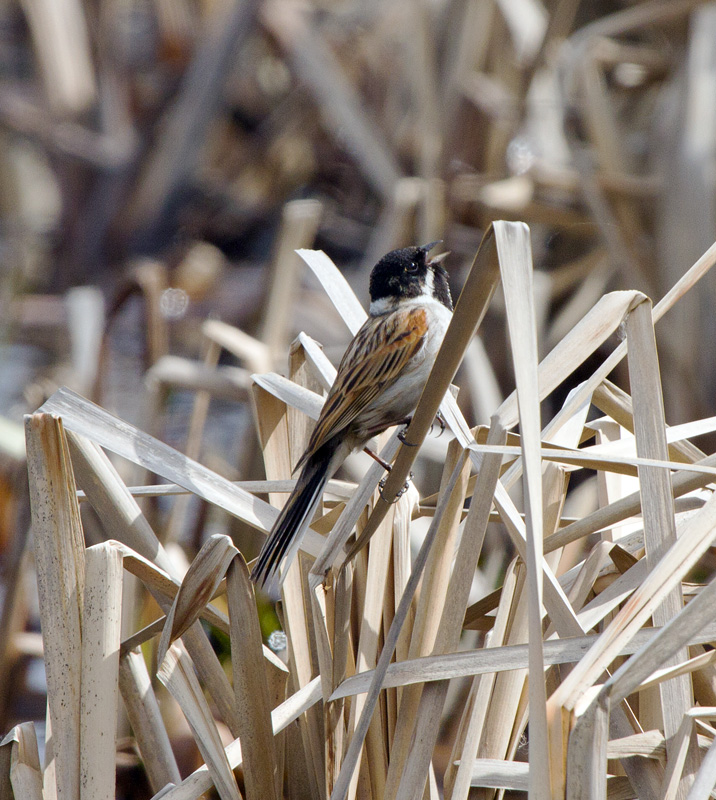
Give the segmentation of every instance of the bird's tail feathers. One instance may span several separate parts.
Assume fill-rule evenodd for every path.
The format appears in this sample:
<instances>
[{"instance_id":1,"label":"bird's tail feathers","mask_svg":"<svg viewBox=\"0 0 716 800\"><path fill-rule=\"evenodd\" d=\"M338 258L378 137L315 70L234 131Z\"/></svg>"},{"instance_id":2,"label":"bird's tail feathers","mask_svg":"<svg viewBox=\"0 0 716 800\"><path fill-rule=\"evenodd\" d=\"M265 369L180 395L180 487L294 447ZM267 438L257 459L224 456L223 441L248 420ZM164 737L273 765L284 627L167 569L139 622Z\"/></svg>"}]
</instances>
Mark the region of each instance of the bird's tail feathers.
<instances>
[{"instance_id":1,"label":"bird's tail feathers","mask_svg":"<svg viewBox=\"0 0 716 800\"><path fill-rule=\"evenodd\" d=\"M331 454L318 452L307 460L294 490L278 516L271 531L263 546L251 574L251 579L263 588L270 596L277 598L286 572L297 552L302 538L312 519L325 486L330 476Z\"/></svg>"}]
</instances>

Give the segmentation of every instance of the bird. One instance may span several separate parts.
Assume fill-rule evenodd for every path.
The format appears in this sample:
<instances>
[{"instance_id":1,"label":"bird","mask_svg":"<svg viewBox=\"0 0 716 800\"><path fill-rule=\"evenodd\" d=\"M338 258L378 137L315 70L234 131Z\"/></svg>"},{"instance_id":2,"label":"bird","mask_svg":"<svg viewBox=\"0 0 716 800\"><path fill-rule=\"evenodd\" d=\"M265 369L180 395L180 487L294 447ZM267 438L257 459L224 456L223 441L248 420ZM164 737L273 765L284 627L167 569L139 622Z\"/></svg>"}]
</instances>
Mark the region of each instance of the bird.
<instances>
[{"instance_id":1,"label":"bird","mask_svg":"<svg viewBox=\"0 0 716 800\"><path fill-rule=\"evenodd\" d=\"M431 259L427 255L440 241L397 249L383 256L372 269L369 281L369 315L346 349L305 451L296 466L300 473L295 486L264 543L251 573L251 579L271 596L278 597L283 580L315 512L326 484L350 453L365 447L371 439L393 425L407 424L417 404L451 319L453 307L447 272L442 263L448 252Z\"/></svg>"}]
</instances>

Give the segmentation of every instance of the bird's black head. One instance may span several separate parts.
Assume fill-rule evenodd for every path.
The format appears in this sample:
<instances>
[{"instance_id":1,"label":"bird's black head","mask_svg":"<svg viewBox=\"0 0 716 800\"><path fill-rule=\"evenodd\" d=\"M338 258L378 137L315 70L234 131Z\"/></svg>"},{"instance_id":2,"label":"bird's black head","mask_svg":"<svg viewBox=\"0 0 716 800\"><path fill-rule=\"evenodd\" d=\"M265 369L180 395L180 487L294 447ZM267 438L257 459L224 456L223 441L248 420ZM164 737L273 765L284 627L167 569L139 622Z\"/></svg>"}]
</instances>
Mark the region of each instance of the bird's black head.
<instances>
[{"instance_id":1,"label":"bird's black head","mask_svg":"<svg viewBox=\"0 0 716 800\"><path fill-rule=\"evenodd\" d=\"M389 310L397 301L417 298L421 296L430 296L452 310L452 301L449 288L447 272L441 264L442 256L429 261L427 254L438 242L433 242L420 247L415 246L394 250L383 256L371 272L370 283L371 313L378 313Z\"/></svg>"}]
</instances>

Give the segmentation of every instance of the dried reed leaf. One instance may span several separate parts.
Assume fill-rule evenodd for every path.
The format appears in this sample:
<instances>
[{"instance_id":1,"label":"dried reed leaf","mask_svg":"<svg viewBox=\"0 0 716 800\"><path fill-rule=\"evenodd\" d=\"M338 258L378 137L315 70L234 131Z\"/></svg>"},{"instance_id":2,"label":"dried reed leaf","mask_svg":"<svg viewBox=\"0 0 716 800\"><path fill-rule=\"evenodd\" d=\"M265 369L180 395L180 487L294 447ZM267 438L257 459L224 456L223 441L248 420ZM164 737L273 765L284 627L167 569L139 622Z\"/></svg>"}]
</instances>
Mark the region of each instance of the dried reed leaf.
<instances>
[{"instance_id":1,"label":"dried reed leaf","mask_svg":"<svg viewBox=\"0 0 716 800\"><path fill-rule=\"evenodd\" d=\"M409 657L413 658L433 652L447 594L458 526L464 501L470 467L466 452L455 442L450 446L442 477L439 498L446 489L452 473L461 465L461 471L445 507L445 511L435 537L435 545L428 556L422 581L410 642ZM417 684L405 690L402 694L390 757L386 788L386 798L401 798L421 795L427 779L434 743L430 735L421 737L420 744L414 741L414 733L429 714L422 701L423 687ZM445 698L437 696L430 704L431 719L435 718L435 706Z\"/></svg>"},{"instance_id":2,"label":"dried reed leaf","mask_svg":"<svg viewBox=\"0 0 716 800\"><path fill-rule=\"evenodd\" d=\"M284 628L289 640L289 661L294 684L301 688L307 686L315 675L312 657L312 644L300 576L301 564L299 557L289 569L282 586L283 600ZM267 478L284 477L291 473L292 466L301 454L291 452L291 441L289 437L286 405L256 384L253 389L254 407ZM311 712L299 723L305 760L313 794L318 795L322 792L324 770L323 765L323 738L322 720L318 714ZM278 504L285 502L286 498L273 495L270 500ZM311 532L310 527L303 539L304 543Z\"/></svg>"},{"instance_id":3,"label":"dried reed leaf","mask_svg":"<svg viewBox=\"0 0 716 800\"><path fill-rule=\"evenodd\" d=\"M169 611L157 650L157 663L161 665L170 645L186 631L199 617L203 609L213 597L225 575L229 565L238 552L230 538L222 534L215 534L208 538L191 564L185 576Z\"/></svg>"},{"instance_id":4,"label":"dried reed leaf","mask_svg":"<svg viewBox=\"0 0 716 800\"><path fill-rule=\"evenodd\" d=\"M663 797L667 800L674 800L679 794L684 778L683 772L687 765L689 751L691 747L690 743L695 734L695 721L704 718L714 718L716 714L716 707L699 707L690 709L684 716L671 744L672 752L667 761L663 787Z\"/></svg>"},{"instance_id":5,"label":"dried reed leaf","mask_svg":"<svg viewBox=\"0 0 716 800\"><path fill-rule=\"evenodd\" d=\"M553 536L546 545L547 550L565 545L571 542L615 524L639 513L641 509L641 499L639 491L620 499L565 527ZM680 470L673 475L672 482L674 497L677 498L703 487L710 483L709 474L705 472L700 476L690 471ZM702 466L712 468L716 465L716 455L708 457L701 462ZM657 466L657 462L652 462L652 466Z\"/></svg>"},{"instance_id":6,"label":"dried reed leaf","mask_svg":"<svg viewBox=\"0 0 716 800\"><path fill-rule=\"evenodd\" d=\"M548 798L550 794L549 760L546 713L546 695L542 649L542 569L543 553L541 460L540 455L540 419L536 325L533 301L532 262L529 228L512 224L494 223L515 373L525 474L524 499L526 513L527 543L526 554L530 660L529 675L530 728L532 735L530 753L530 794L536 798Z\"/></svg>"},{"instance_id":7,"label":"dried reed leaf","mask_svg":"<svg viewBox=\"0 0 716 800\"><path fill-rule=\"evenodd\" d=\"M321 346L313 339L305 333L300 332L295 342L302 348L305 359L311 365L315 378L319 380L324 390L328 391L334 382L337 371L335 367L325 355Z\"/></svg>"},{"instance_id":8,"label":"dried reed leaf","mask_svg":"<svg viewBox=\"0 0 716 800\"><path fill-rule=\"evenodd\" d=\"M10 761L9 776L12 787L12 797L30 800L43 800L43 777L40 763L36 733L34 723L29 722L16 725L3 739L0 743L0 747L8 748L10 752Z\"/></svg>"},{"instance_id":9,"label":"dried reed leaf","mask_svg":"<svg viewBox=\"0 0 716 800\"><path fill-rule=\"evenodd\" d=\"M135 738L138 750L144 764L150 785L155 793L160 791L167 783L180 784L181 778L169 737L165 728L143 655L137 648L121 654L119 665L119 688Z\"/></svg>"},{"instance_id":10,"label":"dried reed leaf","mask_svg":"<svg viewBox=\"0 0 716 800\"><path fill-rule=\"evenodd\" d=\"M130 548L156 564L163 570L171 574L173 567L168 556L135 500L130 494L113 465L102 449L85 437L71 431L66 433L77 483L81 486L103 524L113 539L119 539Z\"/></svg>"},{"instance_id":11,"label":"dried reed leaf","mask_svg":"<svg viewBox=\"0 0 716 800\"><path fill-rule=\"evenodd\" d=\"M181 640L189 654L201 682L213 699L218 715L224 722L233 736L238 736L238 724L237 713L229 680L201 623L197 621L185 632Z\"/></svg>"},{"instance_id":12,"label":"dried reed leaf","mask_svg":"<svg viewBox=\"0 0 716 800\"><path fill-rule=\"evenodd\" d=\"M400 634L400 630L405 619L437 532L442 516L447 509L451 495L464 465L459 461L446 485L434 517L413 566L413 570L408 581L390 628L385 637L385 642L377 665L373 673L368 694L362 714L344 757L340 773L336 781L330 800L342 800L346 797L362 748L376 703Z\"/></svg>"},{"instance_id":13,"label":"dried reed leaf","mask_svg":"<svg viewBox=\"0 0 716 800\"><path fill-rule=\"evenodd\" d=\"M528 669L521 669L498 674L488 696L486 687L485 693L480 698L481 735L476 755L480 757L495 758L509 758L510 744L517 732L515 727L521 727L521 714L520 709L523 704L523 698L528 688ZM505 607L504 612L507 616L504 631L503 645L509 645L526 643L529 665L529 626L528 613L525 601L526 587L526 572L523 564L518 560L514 566L514 589L509 596L509 606Z\"/></svg>"},{"instance_id":14,"label":"dried reed leaf","mask_svg":"<svg viewBox=\"0 0 716 800\"><path fill-rule=\"evenodd\" d=\"M81 773L80 798L103 800L112 800L115 796L115 774L119 657L122 599L122 558L120 552L108 542L89 547L85 552L85 586L82 625L82 664L80 705L81 741L80 765Z\"/></svg>"},{"instance_id":15,"label":"dried reed leaf","mask_svg":"<svg viewBox=\"0 0 716 800\"><path fill-rule=\"evenodd\" d=\"M525 669L527 665L528 648L526 644L495 646L473 650L402 660L390 665L385 676L384 688L392 688L418 682L437 681L516 669ZM599 639L599 634L544 641L545 664L577 663ZM336 688L330 699L336 699L367 692L373 678L372 670L351 676ZM623 646L616 655L631 655L647 644L661 629L648 628L637 632L634 638ZM710 623L689 638L688 645L711 642L716 634L716 623Z\"/></svg>"},{"instance_id":16,"label":"dried reed leaf","mask_svg":"<svg viewBox=\"0 0 716 800\"><path fill-rule=\"evenodd\" d=\"M387 590L395 513L394 509L381 524L371 540L368 550L368 561L365 576L360 585L364 586L364 597L359 606L362 610L356 657L356 672L373 669L377 660L380 632ZM375 719L367 734L365 746L372 795L384 797L386 776L388 767L383 733L384 716L380 707L376 710L383 718ZM351 705L348 727L349 736L353 731L364 707L364 696L356 696ZM350 792L357 792L357 781L351 787Z\"/></svg>"},{"instance_id":17,"label":"dried reed leaf","mask_svg":"<svg viewBox=\"0 0 716 800\"><path fill-rule=\"evenodd\" d=\"M265 374L252 376L254 383L287 405L300 411L313 420L317 420L324 401L324 398L284 377L274 373Z\"/></svg>"},{"instance_id":18,"label":"dried reed leaf","mask_svg":"<svg viewBox=\"0 0 716 800\"><path fill-rule=\"evenodd\" d=\"M301 455L297 454L295 460L291 459L277 471L270 470L267 461L271 453L275 452L280 464L284 459L289 450L283 451L278 440L274 441L278 436L288 436L285 419L280 424L280 430L267 416L267 410L270 405L282 408L285 415L285 407L283 399L270 390L274 381L266 381L267 376L254 376L255 384L252 395L254 399L254 406L257 411L257 420L259 428L259 433L264 450L264 459L268 475L280 475L284 477L291 474L293 465ZM314 556L318 555L324 546L325 540L309 527L305 532L300 541L300 549ZM286 384L303 393L309 392L291 381L280 379ZM281 498L284 502L288 498ZM313 396L318 397L313 393L309 393Z\"/></svg>"},{"instance_id":19,"label":"dried reed leaf","mask_svg":"<svg viewBox=\"0 0 716 800\"><path fill-rule=\"evenodd\" d=\"M582 608L597 578L615 546L612 542L601 541L594 546L580 566L579 571L567 594L571 604L577 610ZM584 628L588 631L592 626Z\"/></svg>"},{"instance_id":20,"label":"dried reed leaf","mask_svg":"<svg viewBox=\"0 0 716 800\"><path fill-rule=\"evenodd\" d=\"M496 457L484 459L471 501L470 508L461 539L450 580L450 590L445 599L441 620L436 632L434 653L444 653L457 649L473 576L484 538L493 494L498 479L501 459ZM434 748L447 692L447 682L425 687L421 697L414 730L420 730L422 739L428 743L430 751ZM488 443L503 442L506 434L499 424L499 420L494 419L488 435ZM410 773L414 757L411 752L407 768Z\"/></svg>"},{"instance_id":21,"label":"dried reed leaf","mask_svg":"<svg viewBox=\"0 0 716 800\"><path fill-rule=\"evenodd\" d=\"M173 579L158 567L120 542L112 541L113 546L117 548L122 554L124 568L143 582L147 589L162 607L170 608L180 587L179 579ZM200 616L223 631L228 633L229 625L227 616L210 605L201 610ZM146 637L142 637L141 631L123 642L123 649L127 649L125 645L133 638L137 637L146 642ZM164 619L156 621L161 624L154 633L159 633L164 623Z\"/></svg>"},{"instance_id":22,"label":"dried reed leaf","mask_svg":"<svg viewBox=\"0 0 716 800\"><path fill-rule=\"evenodd\" d=\"M270 529L278 513L269 505L245 492L210 470L69 390L65 388L56 391L40 410L61 417L66 428L86 437L96 444L109 450L167 479L184 487L203 499L227 511L250 525L266 532Z\"/></svg>"},{"instance_id":23,"label":"dried reed leaf","mask_svg":"<svg viewBox=\"0 0 716 800\"><path fill-rule=\"evenodd\" d=\"M633 404L630 396L624 391L606 379L596 388L593 397L594 404L626 430L633 432L634 428L633 417ZM678 441L683 438L678 435L679 429L683 430L682 426L674 426L676 430L674 436L671 435L671 427L667 427L666 433L669 444L669 452L672 459L689 463L701 462L707 455L693 444L684 440Z\"/></svg>"},{"instance_id":24,"label":"dried reed leaf","mask_svg":"<svg viewBox=\"0 0 716 800\"><path fill-rule=\"evenodd\" d=\"M639 685L639 691L649 688L673 677L683 674L688 674L701 669L716 662L716 650L710 650L681 663L660 669L655 672L648 678Z\"/></svg>"},{"instance_id":25,"label":"dried reed leaf","mask_svg":"<svg viewBox=\"0 0 716 800\"><path fill-rule=\"evenodd\" d=\"M642 559L617 579L608 587L595 596L595 598L582 608L577 616L585 630L590 630L603 620L629 597L641 584L648 573L646 559Z\"/></svg>"},{"instance_id":26,"label":"dried reed leaf","mask_svg":"<svg viewBox=\"0 0 716 800\"><path fill-rule=\"evenodd\" d=\"M649 302L644 301L633 309L627 319L627 336L630 347L629 360L630 380L634 402L635 435L638 455L651 458L668 459L659 368ZM639 470L640 488L642 495L642 514L644 519L645 539L647 562L651 568L675 540L675 522L670 473L651 469L645 466ZM666 608L660 607L658 623L663 624L684 605L681 592L678 588L676 593L668 600Z\"/></svg>"},{"instance_id":27,"label":"dried reed leaf","mask_svg":"<svg viewBox=\"0 0 716 800\"><path fill-rule=\"evenodd\" d=\"M203 757L217 791L222 800L240 800L241 796L233 773L230 766L208 704L203 694L189 656L176 642L171 646L158 670L158 676L180 706L193 732L197 746Z\"/></svg>"},{"instance_id":28,"label":"dried reed leaf","mask_svg":"<svg viewBox=\"0 0 716 800\"><path fill-rule=\"evenodd\" d=\"M619 326L633 307L643 296L640 292L628 291L619 291L603 296L584 318L561 340L539 365L539 395L540 401L545 398L598 348ZM509 429L517 423L517 396L514 391L499 408L505 427Z\"/></svg>"},{"instance_id":29,"label":"dried reed leaf","mask_svg":"<svg viewBox=\"0 0 716 800\"><path fill-rule=\"evenodd\" d=\"M236 713L229 682L201 624L197 621L185 631L183 639L202 681L210 692L217 706L221 716L231 731L236 735ZM115 541L114 545L124 554L124 566L143 580L159 605L168 613L174 600L179 582L175 582L155 566L122 544ZM224 631L228 631L228 619L209 605L200 614ZM131 637L123 643L122 648L125 653L146 639L145 631L136 636ZM159 631L151 628L151 636Z\"/></svg>"},{"instance_id":30,"label":"dried reed leaf","mask_svg":"<svg viewBox=\"0 0 716 800\"><path fill-rule=\"evenodd\" d=\"M324 696L324 702L329 698L332 689L333 663L328 626L327 611L326 588L323 584L318 584L311 594L311 610L313 625L312 630L315 642L316 653Z\"/></svg>"},{"instance_id":31,"label":"dried reed leaf","mask_svg":"<svg viewBox=\"0 0 716 800\"><path fill-rule=\"evenodd\" d=\"M240 488L252 494L290 493L296 485L295 479L269 481L265 480L247 481L238 481L234 482ZM134 497L157 497L177 495L186 495L190 493L187 489L172 483L141 486L128 486L127 491ZM327 485L327 492L345 501L351 497L356 484L345 480L331 479ZM80 490L77 495L80 503L87 499L85 493Z\"/></svg>"},{"instance_id":32,"label":"dried reed leaf","mask_svg":"<svg viewBox=\"0 0 716 800\"><path fill-rule=\"evenodd\" d=\"M554 574L543 557L541 565L544 581L544 596L543 600L549 616L561 636L569 636L580 635L584 631L575 613ZM525 525L502 483L498 482L494 498L495 503L502 519L522 559L526 559L526 530Z\"/></svg>"},{"instance_id":33,"label":"dried reed leaf","mask_svg":"<svg viewBox=\"0 0 716 800\"><path fill-rule=\"evenodd\" d=\"M716 416L703 419L695 420L681 425L667 426L665 432L667 444L680 443L691 438L714 432L716 428ZM583 448L583 452L590 452L608 455L627 455L632 456L636 454L636 442L634 438L628 436L616 440ZM679 452L675 453L670 450L669 457L677 460ZM591 428L595 423L590 423Z\"/></svg>"},{"instance_id":34,"label":"dried reed leaf","mask_svg":"<svg viewBox=\"0 0 716 800\"><path fill-rule=\"evenodd\" d=\"M607 774L606 776L608 728L608 710L595 699L588 703L584 709L575 709L575 721L569 737L569 748L567 753L566 776L557 770L554 782L562 792L566 780L566 797L570 800L587 800L587 798L606 796ZM592 697L593 693L586 692L587 697Z\"/></svg>"},{"instance_id":35,"label":"dried reed leaf","mask_svg":"<svg viewBox=\"0 0 716 800\"><path fill-rule=\"evenodd\" d=\"M449 769L445 775L446 795L450 800L467 800L471 782L471 765L476 757L481 746L487 750L484 737L486 724L492 707L490 702L499 676L494 671L483 676L474 678L471 690L471 703L465 708L461 722L461 730L453 749L453 757L458 756L460 762L454 770ZM485 651L492 650L496 652L504 649L504 644L510 632L514 618L512 612L515 594L518 589L518 578L515 560L507 569L502 595L498 607L493 630L487 637ZM526 660L528 647L524 646Z\"/></svg>"},{"instance_id":36,"label":"dried reed leaf","mask_svg":"<svg viewBox=\"0 0 716 800\"><path fill-rule=\"evenodd\" d=\"M389 514L379 528L370 543L365 581L365 597L361 615L361 624L357 647L356 668L360 671L371 668L375 665L379 643L379 634L391 553L394 515Z\"/></svg>"},{"instance_id":37,"label":"dried reed leaf","mask_svg":"<svg viewBox=\"0 0 716 800\"><path fill-rule=\"evenodd\" d=\"M392 553L384 601L382 622L383 632L390 629L409 580L412 566L411 529L411 521L419 498L418 491L411 483L408 490L393 506ZM388 743L392 740L397 723L399 702L402 694L401 690L392 689L384 693L380 707L387 729ZM405 620L395 648L395 660L407 658L414 617L412 607ZM387 775L387 753L384 740L385 734L381 734L379 745L383 753L384 771ZM380 725L383 721L375 714L368 732L370 738L373 726Z\"/></svg>"},{"instance_id":38,"label":"dried reed leaf","mask_svg":"<svg viewBox=\"0 0 716 800\"><path fill-rule=\"evenodd\" d=\"M335 612L335 598L328 598L326 588L320 584L310 595L316 650L323 689L324 715L324 782L326 795L330 795L336 778L337 771L340 765L340 755L343 750L344 713L345 707L342 701L329 705L326 701L331 692L335 671L343 671L334 658L343 649L343 665L345 665L345 648L339 648L335 628L335 618L328 619L329 608ZM338 577L337 584L345 584L344 573ZM346 635L348 631L340 631Z\"/></svg>"},{"instance_id":39,"label":"dried reed leaf","mask_svg":"<svg viewBox=\"0 0 716 800\"><path fill-rule=\"evenodd\" d=\"M714 244L689 268L656 305L653 310L653 318L655 323L698 283L710 270L716 263L716 244ZM584 397L590 396L595 389L614 369L621 361L627 353L626 341L623 341L617 346L609 357L599 366L588 380L583 382L578 391L574 392L570 399L570 406L578 407L583 401ZM564 407L563 411L568 414L571 409Z\"/></svg>"},{"instance_id":40,"label":"dried reed leaf","mask_svg":"<svg viewBox=\"0 0 716 800\"><path fill-rule=\"evenodd\" d=\"M272 358L268 346L237 328L219 320L209 319L202 324L202 332L206 337L231 353L247 365L249 371L262 373L272 369Z\"/></svg>"},{"instance_id":41,"label":"dried reed leaf","mask_svg":"<svg viewBox=\"0 0 716 800\"><path fill-rule=\"evenodd\" d=\"M456 547L457 535L466 493L470 467L466 452L456 442L452 442L449 448L438 497L445 492L453 471L462 463L462 470L450 497L437 532L434 550L430 553L421 585L421 597L418 603L411 639L410 656L413 657L434 652L438 639L446 634L442 632L441 621L446 618L445 606L452 591L452 577L451 570ZM464 612L458 616L464 617Z\"/></svg>"},{"instance_id":42,"label":"dried reed leaf","mask_svg":"<svg viewBox=\"0 0 716 800\"><path fill-rule=\"evenodd\" d=\"M320 678L316 677L308 684L298 691L272 712L272 722L274 734L280 732L297 719L320 700L321 696ZM208 766L204 765L191 774L178 785L162 796L163 800L197 800L213 786ZM237 739L226 747L226 756L232 769L239 767L242 763L241 742Z\"/></svg>"},{"instance_id":43,"label":"dried reed leaf","mask_svg":"<svg viewBox=\"0 0 716 800\"><path fill-rule=\"evenodd\" d=\"M646 621L663 598L683 577L695 563L713 539L713 526L716 519L716 498L712 498L704 507L681 525L680 536L638 587L628 602L611 623L592 648L565 679L549 700L548 707L551 717L553 736L558 729L561 737L565 722L562 709L572 709L582 694L602 673L616 655L616 651L622 647ZM638 683L659 666L661 660L641 675ZM672 629L673 621L668 627Z\"/></svg>"},{"instance_id":44,"label":"dried reed leaf","mask_svg":"<svg viewBox=\"0 0 716 800\"><path fill-rule=\"evenodd\" d=\"M239 734L242 748L245 788L247 800L280 798L281 794L281 777L277 769L277 759L271 722L268 686L262 651L262 640L253 589L245 562L238 552L232 559L227 571L227 599L231 624L232 660L233 685L240 729Z\"/></svg>"},{"instance_id":45,"label":"dried reed leaf","mask_svg":"<svg viewBox=\"0 0 716 800\"><path fill-rule=\"evenodd\" d=\"M692 475L716 476L716 469L712 464L712 457L695 464L659 459L631 456L621 456L616 454L598 455L593 448L575 449L567 447L543 446L539 452L541 458L566 466L571 466L594 470L606 471L624 475L636 476L638 467L657 467L662 470L677 470ZM499 453L509 457L521 455L521 449L515 446L478 444L473 442L467 445L470 450L476 454ZM514 480L514 464L510 469L510 474L504 478L506 483ZM694 487L699 488L711 481L707 479ZM555 430L552 435L557 435L559 431Z\"/></svg>"},{"instance_id":46,"label":"dried reed leaf","mask_svg":"<svg viewBox=\"0 0 716 800\"><path fill-rule=\"evenodd\" d=\"M549 566L543 561L543 569L546 580L544 601L551 617L560 627L561 635L580 635L583 631L566 597ZM526 535L525 524L502 483L498 482L494 498L495 504L508 531L523 559L526 557ZM473 463L477 470L481 469L482 460L481 454L476 451L474 440L461 412L452 398L448 394L441 409L450 408L449 424L454 424L453 431L460 431L459 440L464 441L470 452ZM477 446L485 451L502 452L505 446Z\"/></svg>"},{"instance_id":47,"label":"dried reed leaf","mask_svg":"<svg viewBox=\"0 0 716 800\"><path fill-rule=\"evenodd\" d=\"M333 304L352 334L355 335L368 316L344 276L331 260L323 251L300 249L296 252L305 262L319 281Z\"/></svg>"},{"instance_id":48,"label":"dried reed leaf","mask_svg":"<svg viewBox=\"0 0 716 800\"><path fill-rule=\"evenodd\" d=\"M707 797L716 783L716 743L712 743L707 752L704 756L699 769L695 776L689 795L689 800L695 800L701 797Z\"/></svg>"},{"instance_id":49,"label":"dried reed leaf","mask_svg":"<svg viewBox=\"0 0 716 800\"><path fill-rule=\"evenodd\" d=\"M716 593L716 583L712 580L681 612L670 620L668 624L661 628L654 638L643 650L623 664L605 684L603 691L612 698L621 699L631 692L630 687L637 686L651 677L652 673L667 663L670 658L688 643L690 636L701 630L708 619L709 604L713 602L713 598Z\"/></svg>"},{"instance_id":50,"label":"dried reed leaf","mask_svg":"<svg viewBox=\"0 0 716 800\"><path fill-rule=\"evenodd\" d=\"M508 790L528 792L530 767L527 763L484 758L480 758L473 761L472 770L471 785L475 787L483 787Z\"/></svg>"},{"instance_id":51,"label":"dried reed leaf","mask_svg":"<svg viewBox=\"0 0 716 800\"><path fill-rule=\"evenodd\" d=\"M350 612L353 606L353 591L361 593L361 587L355 586L353 565L337 575L336 584L329 587L332 595L328 606L333 616L325 620L325 632L332 655L330 662L330 686L335 687L349 674L354 674L355 668ZM326 711L336 740L344 735L342 729L346 723L341 721L348 706L341 701ZM333 759L340 748L330 754ZM336 741L328 747L335 748ZM317 600L320 600L320 595L316 592ZM330 689L323 699L331 693ZM358 572L362 577L362 569ZM331 625L330 631L327 624Z\"/></svg>"},{"instance_id":52,"label":"dried reed leaf","mask_svg":"<svg viewBox=\"0 0 716 800\"><path fill-rule=\"evenodd\" d=\"M663 401L655 337L652 320L651 303L645 301L632 310L627 320L627 339L629 347L629 370L634 408L635 435L638 455L655 458L668 458ZM670 473L645 467L639 473L647 567L652 568L676 540L676 525ZM656 710L655 717L663 719L669 761L673 762L671 740L679 729L683 716L693 704L693 692L689 675L681 675L659 686L661 708ZM680 584L676 584L653 613L654 624L664 626L683 610L683 598ZM686 797L691 781L690 777L698 768L695 734L692 729L689 749L678 792L680 797ZM681 662L688 658L688 652L684 649L673 654L674 661ZM647 708L640 708L642 718L647 719ZM642 695L643 705L653 695ZM663 666L669 666L669 662L662 661Z\"/></svg>"},{"instance_id":53,"label":"dried reed leaf","mask_svg":"<svg viewBox=\"0 0 716 800\"><path fill-rule=\"evenodd\" d=\"M44 638L44 652L49 712L52 722L52 754L58 799L63 800L80 797L80 721L82 599L84 595L84 545L70 457L61 421L46 413L37 413L25 419L30 492L41 621Z\"/></svg>"},{"instance_id":54,"label":"dried reed leaf","mask_svg":"<svg viewBox=\"0 0 716 800\"><path fill-rule=\"evenodd\" d=\"M666 743L662 732L657 730L648 731L619 739L610 740L607 744L607 759L623 758L633 756L638 756L662 759L666 757Z\"/></svg>"}]
</instances>

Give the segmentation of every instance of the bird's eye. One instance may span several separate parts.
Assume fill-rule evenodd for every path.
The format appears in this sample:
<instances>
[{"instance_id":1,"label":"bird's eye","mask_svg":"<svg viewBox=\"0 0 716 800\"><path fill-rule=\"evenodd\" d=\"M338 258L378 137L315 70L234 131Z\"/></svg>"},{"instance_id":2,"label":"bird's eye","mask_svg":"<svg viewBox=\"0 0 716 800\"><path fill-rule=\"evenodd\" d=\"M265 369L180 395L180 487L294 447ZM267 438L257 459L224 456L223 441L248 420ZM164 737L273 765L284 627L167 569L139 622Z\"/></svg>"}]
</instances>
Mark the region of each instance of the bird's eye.
<instances>
[{"instance_id":1,"label":"bird's eye","mask_svg":"<svg viewBox=\"0 0 716 800\"><path fill-rule=\"evenodd\" d=\"M419 264L416 262L411 262L406 266L406 271L409 273L415 273L417 272L419 268Z\"/></svg>"}]
</instances>

